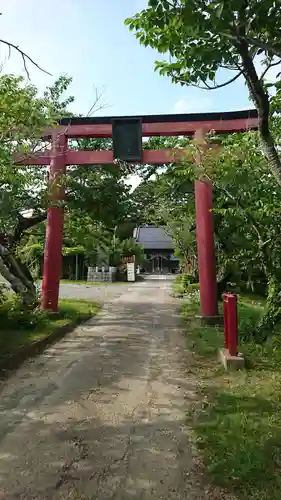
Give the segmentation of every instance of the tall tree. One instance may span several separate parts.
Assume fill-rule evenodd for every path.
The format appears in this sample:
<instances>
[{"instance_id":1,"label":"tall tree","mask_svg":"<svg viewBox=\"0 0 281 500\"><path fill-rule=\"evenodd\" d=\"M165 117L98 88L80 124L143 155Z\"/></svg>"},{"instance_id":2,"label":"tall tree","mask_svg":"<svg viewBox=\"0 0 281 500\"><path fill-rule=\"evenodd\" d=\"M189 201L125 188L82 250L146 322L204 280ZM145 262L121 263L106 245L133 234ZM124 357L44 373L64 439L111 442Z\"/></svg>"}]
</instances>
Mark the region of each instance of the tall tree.
<instances>
[{"instance_id":1,"label":"tall tree","mask_svg":"<svg viewBox=\"0 0 281 500\"><path fill-rule=\"evenodd\" d=\"M46 146L42 141L43 131L46 126L52 126L57 120L59 115L58 102L60 97L71 81L66 77L61 77L52 87L48 88L43 96L39 95L35 86L25 82L23 78L10 75L3 75L0 79L0 100L1 104L0 127L0 224L3 237L0 246L0 273L9 281L16 292L20 293L24 302L33 302L35 298L35 288L30 274L25 266L18 260L13 252L13 247L26 229L44 219L46 213L41 209L46 207L46 169L35 167L20 168L14 165L13 156L15 152L20 158ZM61 112L65 109L72 100L71 96L61 104ZM24 217L27 211L30 217Z\"/></svg>"},{"instance_id":2,"label":"tall tree","mask_svg":"<svg viewBox=\"0 0 281 500\"><path fill-rule=\"evenodd\" d=\"M278 181L281 185L281 161L270 130L270 100L265 79L268 71L273 67L281 64L281 40L280 36L281 12L279 0L148 0L148 7L124 22L134 31L141 44L152 47L168 56L167 60L157 61L155 67L161 74L171 77L173 82L202 88L208 90L218 89L230 84L239 78L244 77L251 98L258 112L260 137L263 150ZM222 69L235 74L225 81L218 83L218 78L222 76ZM259 63L263 64L261 74L258 70ZM275 84L280 85L278 80Z\"/></svg>"},{"instance_id":3,"label":"tall tree","mask_svg":"<svg viewBox=\"0 0 281 500\"><path fill-rule=\"evenodd\" d=\"M20 258L17 248L24 234L37 224L46 219L48 203L48 169L44 167L19 167L14 165L13 157L15 153L21 157L46 148L47 144L41 141L45 127L54 126L59 118L69 114L68 107L73 98L63 98L71 80L64 76L55 82L53 86L47 88L43 96L39 95L36 88L19 77L5 75L0 78L0 99L1 103L0 130L0 224L2 236L0 243L0 272L11 284L15 292L20 293L24 302L32 302L35 298L35 289L31 274ZM112 230L125 216L128 210L129 198L129 189L124 182L126 172L121 168L109 166L100 166L90 167L74 166L69 167L65 178L66 190L66 213L68 217L71 212L80 214L81 224L87 220L99 223ZM102 148L107 149L111 147L108 140L85 144L76 144L75 147Z\"/></svg>"}]
</instances>

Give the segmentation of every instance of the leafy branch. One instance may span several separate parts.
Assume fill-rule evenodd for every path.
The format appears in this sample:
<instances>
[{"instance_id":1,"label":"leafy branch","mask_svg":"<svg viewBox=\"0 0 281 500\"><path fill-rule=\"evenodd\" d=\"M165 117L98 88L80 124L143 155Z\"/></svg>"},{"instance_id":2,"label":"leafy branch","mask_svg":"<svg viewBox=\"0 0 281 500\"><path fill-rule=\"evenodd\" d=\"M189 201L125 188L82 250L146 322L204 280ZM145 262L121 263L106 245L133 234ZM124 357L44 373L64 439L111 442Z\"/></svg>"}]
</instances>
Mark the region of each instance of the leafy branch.
<instances>
[{"instance_id":1,"label":"leafy branch","mask_svg":"<svg viewBox=\"0 0 281 500\"><path fill-rule=\"evenodd\" d=\"M239 71L236 75L225 82L224 83L211 86L204 81L204 86L197 84L190 84L190 86L203 90L216 90L227 86L233 83L237 80L243 75L243 71ZM174 73L170 76L172 76L174 80L178 83L184 84L188 83L184 80L179 78Z\"/></svg>"}]
</instances>

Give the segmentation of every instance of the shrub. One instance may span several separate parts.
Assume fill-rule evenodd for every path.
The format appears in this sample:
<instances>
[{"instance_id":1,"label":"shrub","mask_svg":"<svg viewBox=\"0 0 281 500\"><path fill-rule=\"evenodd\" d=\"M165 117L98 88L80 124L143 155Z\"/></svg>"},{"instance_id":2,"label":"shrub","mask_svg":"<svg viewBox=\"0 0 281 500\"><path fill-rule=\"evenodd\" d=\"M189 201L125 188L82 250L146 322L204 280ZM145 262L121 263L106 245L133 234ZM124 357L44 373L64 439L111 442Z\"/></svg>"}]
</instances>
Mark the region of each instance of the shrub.
<instances>
[{"instance_id":1,"label":"shrub","mask_svg":"<svg viewBox=\"0 0 281 500\"><path fill-rule=\"evenodd\" d=\"M7 299L7 294L8 290L7 286L3 283L3 285L1 282L0 287L0 305L4 303Z\"/></svg>"},{"instance_id":2,"label":"shrub","mask_svg":"<svg viewBox=\"0 0 281 500\"><path fill-rule=\"evenodd\" d=\"M38 326L47 321L47 313L44 311L37 308L34 309L23 306L18 296L14 294L9 296L6 294L4 299L1 304L1 298L0 301L0 320L1 324L0 328L6 328L20 330L26 329L30 330L34 329Z\"/></svg>"}]
</instances>

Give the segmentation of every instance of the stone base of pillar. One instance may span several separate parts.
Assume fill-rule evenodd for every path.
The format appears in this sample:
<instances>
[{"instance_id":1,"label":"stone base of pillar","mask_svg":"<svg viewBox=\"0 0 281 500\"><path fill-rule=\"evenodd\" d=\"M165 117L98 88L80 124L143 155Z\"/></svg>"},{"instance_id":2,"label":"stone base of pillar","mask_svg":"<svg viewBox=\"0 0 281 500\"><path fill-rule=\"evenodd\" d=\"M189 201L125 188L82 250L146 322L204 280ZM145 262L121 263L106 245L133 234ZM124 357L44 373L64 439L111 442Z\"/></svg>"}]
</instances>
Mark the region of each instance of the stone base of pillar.
<instances>
[{"instance_id":1,"label":"stone base of pillar","mask_svg":"<svg viewBox=\"0 0 281 500\"><path fill-rule=\"evenodd\" d=\"M219 359L223 365L226 371L227 370L240 370L245 368L245 360L244 355L240 353L236 356L231 356L229 353L228 349L219 349Z\"/></svg>"},{"instance_id":2,"label":"stone base of pillar","mask_svg":"<svg viewBox=\"0 0 281 500\"><path fill-rule=\"evenodd\" d=\"M202 326L223 326L224 322L224 318L223 315L209 316L203 316L197 315L196 318L197 319L201 322Z\"/></svg>"}]
</instances>

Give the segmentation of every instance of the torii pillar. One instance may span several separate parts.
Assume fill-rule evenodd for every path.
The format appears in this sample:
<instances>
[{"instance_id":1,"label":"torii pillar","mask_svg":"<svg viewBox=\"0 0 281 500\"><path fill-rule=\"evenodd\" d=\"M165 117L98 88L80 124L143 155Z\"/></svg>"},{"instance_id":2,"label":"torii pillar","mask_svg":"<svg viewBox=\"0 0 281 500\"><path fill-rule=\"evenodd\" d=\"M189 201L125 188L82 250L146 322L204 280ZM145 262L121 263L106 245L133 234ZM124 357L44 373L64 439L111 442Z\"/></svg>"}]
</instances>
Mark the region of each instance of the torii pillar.
<instances>
[{"instance_id":1,"label":"torii pillar","mask_svg":"<svg viewBox=\"0 0 281 500\"><path fill-rule=\"evenodd\" d=\"M63 134L54 133L52 137L52 149L50 165L49 185L50 193L50 205L48 209L47 223L44 256L44 269L43 274L42 297L41 305L43 309L58 312L59 284L61 275L62 259L63 226L64 222L64 208L60 204L64 198L63 179L66 169L66 161L67 137Z\"/></svg>"},{"instance_id":2,"label":"torii pillar","mask_svg":"<svg viewBox=\"0 0 281 500\"><path fill-rule=\"evenodd\" d=\"M201 318L214 323L218 317L218 304L216 274L216 260L213 217L213 192L211 180L207 176L203 175L200 179L195 181L196 228L198 266L200 289L200 310ZM205 126L195 131L194 139L197 144L196 164L200 166L206 152L213 150L214 152L219 151L220 146L216 144L209 144L206 139L206 135L209 130Z\"/></svg>"},{"instance_id":3,"label":"torii pillar","mask_svg":"<svg viewBox=\"0 0 281 500\"><path fill-rule=\"evenodd\" d=\"M215 320L218 316L218 305L216 275L216 261L214 235L213 212L213 207L212 184L207 180L195 180L196 224L197 252L198 258L198 265L200 289L200 312L202 319L211 320Z\"/></svg>"}]
</instances>

